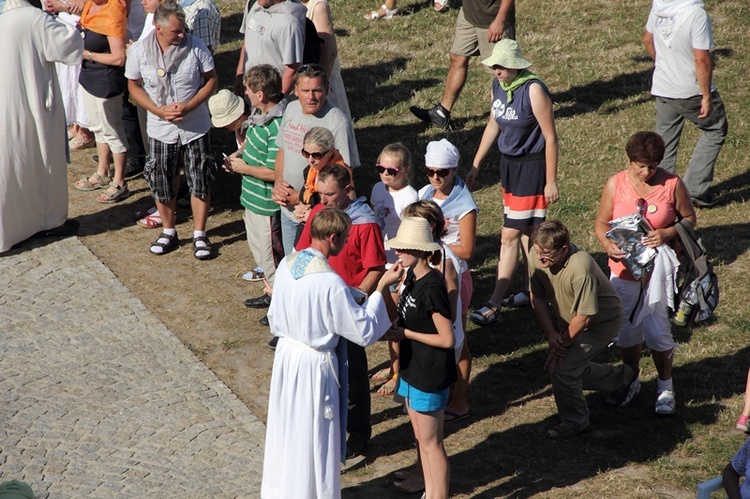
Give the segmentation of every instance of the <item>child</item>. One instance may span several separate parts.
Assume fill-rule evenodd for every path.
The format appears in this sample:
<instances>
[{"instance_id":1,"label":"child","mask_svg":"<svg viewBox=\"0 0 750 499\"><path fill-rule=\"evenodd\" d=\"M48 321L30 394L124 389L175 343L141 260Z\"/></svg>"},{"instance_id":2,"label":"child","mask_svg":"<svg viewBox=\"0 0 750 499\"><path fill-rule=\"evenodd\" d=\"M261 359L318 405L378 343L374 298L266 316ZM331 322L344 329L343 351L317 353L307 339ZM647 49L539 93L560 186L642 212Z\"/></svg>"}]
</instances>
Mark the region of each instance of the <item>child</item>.
<instances>
[{"instance_id":1,"label":"child","mask_svg":"<svg viewBox=\"0 0 750 499\"><path fill-rule=\"evenodd\" d=\"M373 186L370 198L372 207L382 231L386 247L389 239L395 237L402 219L402 210L411 203L417 201L418 197L416 190L407 183L411 167L411 153L402 143L393 143L384 147L379 156L375 166L379 174L381 181ZM383 395L392 395L395 388L399 370L398 355L398 345L390 340L388 344L391 361L390 368L379 371L373 375L373 380L384 383L376 392ZM386 250L387 263L386 267L390 267L397 259L394 250ZM399 298L394 295L394 301Z\"/></svg>"},{"instance_id":2,"label":"child","mask_svg":"<svg viewBox=\"0 0 750 499\"><path fill-rule=\"evenodd\" d=\"M248 125L244 147L241 151L226 158L223 167L228 172L242 175L242 185L240 201L245 210L243 218L245 223L247 241L257 266L261 268L268 283L272 286L277 263L282 259L279 207L270 197L274 181L274 168L277 151L276 141L282 116L287 102L281 91L281 77L277 70L269 65L259 65L248 70L244 77L246 92L252 107L251 113L247 120ZM259 297L246 300L244 305L250 308L266 308L270 303L270 295L264 293ZM237 119L230 121L231 116L227 116L226 122L217 123L215 114L212 118L216 126L223 126L231 130L242 125Z\"/></svg>"},{"instance_id":3,"label":"child","mask_svg":"<svg viewBox=\"0 0 750 499\"><path fill-rule=\"evenodd\" d=\"M398 394L406 399L406 406L411 420L421 459L425 488L425 497L443 499L448 497L450 469L443 442L443 430L444 410L447 404L450 386L456 381L455 344L449 296L443 276L429 264L438 264L442 259L442 246L434 241L429 222L422 218L408 217L403 220L396 237L389 241L390 248L395 249L401 265L408 268L401 297L398 306L398 325L385 335L390 339L400 341L401 369L397 390Z\"/></svg>"}]
</instances>

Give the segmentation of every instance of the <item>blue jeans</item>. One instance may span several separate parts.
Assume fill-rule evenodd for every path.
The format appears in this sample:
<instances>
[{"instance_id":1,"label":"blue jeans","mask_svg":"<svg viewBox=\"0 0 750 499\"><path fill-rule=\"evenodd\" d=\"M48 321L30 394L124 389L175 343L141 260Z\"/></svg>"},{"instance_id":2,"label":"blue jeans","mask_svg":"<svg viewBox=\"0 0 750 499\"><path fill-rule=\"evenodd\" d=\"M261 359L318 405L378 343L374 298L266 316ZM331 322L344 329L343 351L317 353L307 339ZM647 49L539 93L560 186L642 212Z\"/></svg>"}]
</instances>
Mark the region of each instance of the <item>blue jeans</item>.
<instances>
[{"instance_id":1,"label":"blue jeans","mask_svg":"<svg viewBox=\"0 0 750 499\"><path fill-rule=\"evenodd\" d=\"M285 256L291 254L294 250L294 246L297 229L300 224L296 219L291 211L286 208L282 207L280 211L281 213L281 230L283 247Z\"/></svg>"}]
</instances>

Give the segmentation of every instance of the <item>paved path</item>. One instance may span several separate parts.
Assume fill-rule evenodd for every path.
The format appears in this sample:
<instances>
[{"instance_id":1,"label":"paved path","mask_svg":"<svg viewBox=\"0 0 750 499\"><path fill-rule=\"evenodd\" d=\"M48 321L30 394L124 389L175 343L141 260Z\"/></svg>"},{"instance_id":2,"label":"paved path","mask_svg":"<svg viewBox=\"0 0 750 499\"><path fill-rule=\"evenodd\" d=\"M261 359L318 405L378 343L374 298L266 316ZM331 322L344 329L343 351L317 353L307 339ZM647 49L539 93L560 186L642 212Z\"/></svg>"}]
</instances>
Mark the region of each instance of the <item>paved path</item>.
<instances>
[{"instance_id":1,"label":"paved path","mask_svg":"<svg viewBox=\"0 0 750 499\"><path fill-rule=\"evenodd\" d=\"M259 497L265 427L208 368L197 359L76 237L33 245L19 253L0 257L0 482L16 478L30 483L39 498L106 498Z\"/></svg>"}]
</instances>

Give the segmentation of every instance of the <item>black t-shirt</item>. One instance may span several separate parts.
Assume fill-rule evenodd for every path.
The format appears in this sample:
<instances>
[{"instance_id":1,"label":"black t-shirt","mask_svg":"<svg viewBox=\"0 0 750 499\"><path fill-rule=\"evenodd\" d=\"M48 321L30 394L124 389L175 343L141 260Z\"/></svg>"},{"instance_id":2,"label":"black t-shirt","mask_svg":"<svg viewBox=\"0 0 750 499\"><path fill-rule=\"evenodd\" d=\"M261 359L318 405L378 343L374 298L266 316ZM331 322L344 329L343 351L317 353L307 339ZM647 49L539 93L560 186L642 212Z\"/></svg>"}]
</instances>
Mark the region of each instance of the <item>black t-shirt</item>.
<instances>
[{"instance_id":1,"label":"black t-shirt","mask_svg":"<svg viewBox=\"0 0 750 499\"><path fill-rule=\"evenodd\" d=\"M126 81L124 73L124 67L106 65L95 62L90 62L85 59L82 64L79 78L79 82L84 89L90 94L100 98L109 98L123 93L126 87ZM107 37L84 28L84 49L91 52L102 53L111 53L109 43Z\"/></svg>"},{"instance_id":2,"label":"black t-shirt","mask_svg":"<svg viewBox=\"0 0 750 499\"><path fill-rule=\"evenodd\" d=\"M451 315L450 304L447 291L441 276L436 270L432 269L420 279L415 280L413 270L409 269L405 280L406 284L401 296L398 307L399 317L399 325L416 332L431 334L437 334L437 330L432 318L432 313L436 312L450 320ZM457 380L454 348L436 348L417 341L405 339L400 342L400 376L411 385L425 392L437 392L450 386Z\"/></svg>"}]
</instances>

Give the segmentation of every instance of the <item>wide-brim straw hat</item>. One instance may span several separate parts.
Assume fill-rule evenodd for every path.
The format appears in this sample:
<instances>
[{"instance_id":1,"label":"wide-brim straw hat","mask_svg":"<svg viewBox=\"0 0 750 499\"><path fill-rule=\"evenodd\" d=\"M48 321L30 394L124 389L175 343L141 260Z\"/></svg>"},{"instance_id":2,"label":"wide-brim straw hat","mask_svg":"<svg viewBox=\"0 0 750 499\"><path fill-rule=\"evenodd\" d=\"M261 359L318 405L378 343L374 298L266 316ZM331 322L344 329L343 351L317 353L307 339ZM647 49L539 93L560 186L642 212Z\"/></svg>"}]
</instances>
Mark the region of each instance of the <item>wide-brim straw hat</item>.
<instances>
[{"instance_id":1,"label":"wide-brim straw hat","mask_svg":"<svg viewBox=\"0 0 750 499\"><path fill-rule=\"evenodd\" d=\"M218 128L222 128L232 123L242 116L244 109L244 103L243 99L227 89L223 89L209 99L208 104L209 109L213 126Z\"/></svg>"},{"instance_id":2,"label":"wide-brim straw hat","mask_svg":"<svg viewBox=\"0 0 750 499\"><path fill-rule=\"evenodd\" d=\"M533 64L522 57L521 50L516 40L503 38L495 44L492 54L481 62L488 67L499 66L510 69L526 69Z\"/></svg>"},{"instance_id":3,"label":"wide-brim straw hat","mask_svg":"<svg viewBox=\"0 0 750 499\"><path fill-rule=\"evenodd\" d=\"M432 253L441 249L441 245L434 240L431 228L429 223L426 219L417 217L406 217L402 221L399 227L396 237L387 241L387 248L394 250L414 250Z\"/></svg>"}]
</instances>

